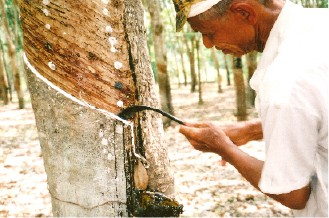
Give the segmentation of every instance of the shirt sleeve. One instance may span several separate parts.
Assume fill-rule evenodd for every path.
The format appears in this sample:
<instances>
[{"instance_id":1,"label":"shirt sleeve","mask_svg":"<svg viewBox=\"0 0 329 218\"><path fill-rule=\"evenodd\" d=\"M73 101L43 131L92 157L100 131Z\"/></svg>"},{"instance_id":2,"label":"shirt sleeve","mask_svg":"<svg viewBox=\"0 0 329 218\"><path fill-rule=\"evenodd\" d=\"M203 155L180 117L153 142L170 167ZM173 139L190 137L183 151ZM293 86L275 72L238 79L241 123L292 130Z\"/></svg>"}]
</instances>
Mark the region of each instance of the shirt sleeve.
<instances>
[{"instance_id":1,"label":"shirt sleeve","mask_svg":"<svg viewBox=\"0 0 329 218\"><path fill-rule=\"evenodd\" d=\"M319 118L311 107L316 107L313 99L315 98L311 89L307 89L303 83L296 83L293 89L288 91L285 96L281 96L284 100L271 100L271 95L261 106L261 114L266 150L265 148L266 156L259 185L262 192L270 194L281 194L290 192L304 187L310 183L311 178L315 171L315 160L317 145Z\"/></svg>"}]
</instances>

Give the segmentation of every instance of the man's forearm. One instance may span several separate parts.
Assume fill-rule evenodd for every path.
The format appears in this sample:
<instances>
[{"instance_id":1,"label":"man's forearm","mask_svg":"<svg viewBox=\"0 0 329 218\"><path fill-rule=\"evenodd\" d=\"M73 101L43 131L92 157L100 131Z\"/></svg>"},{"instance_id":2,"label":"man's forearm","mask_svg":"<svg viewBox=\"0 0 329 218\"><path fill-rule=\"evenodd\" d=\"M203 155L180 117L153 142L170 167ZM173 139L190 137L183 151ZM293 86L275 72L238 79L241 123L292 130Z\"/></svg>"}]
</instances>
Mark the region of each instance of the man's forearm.
<instances>
[{"instance_id":1,"label":"man's forearm","mask_svg":"<svg viewBox=\"0 0 329 218\"><path fill-rule=\"evenodd\" d=\"M232 165L255 187L259 189L258 185L260 180L264 162L257 159L249 155L238 148L238 145L242 145L251 140L257 140L262 138L262 128L260 120L257 119L252 121L240 122L234 125L226 126L223 127L217 126L211 123L190 123L185 126L180 126L180 132L184 134L194 148L204 152L215 152ZM273 195L268 195L283 204L294 209L299 209L304 207L308 199L310 191L308 186L291 192L287 194Z\"/></svg>"},{"instance_id":2,"label":"man's forearm","mask_svg":"<svg viewBox=\"0 0 329 218\"><path fill-rule=\"evenodd\" d=\"M221 155L223 159L224 159L236 168L242 176L250 182L255 188L259 189L258 186L261 177L261 173L263 166L264 162L253 157L244 152L234 145L230 146L227 146L225 150L221 152Z\"/></svg>"},{"instance_id":3,"label":"man's forearm","mask_svg":"<svg viewBox=\"0 0 329 218\"><path fill-rule=\"evenodd\" d=\"M246 121L245 124L245 128L249 137L249 141L255 140L259 140L263 138L263 134L261 120L259 119L253 119L255 120Z\"/></svg>"},{"instance_id":4,"label":"man's forearm","mask_svg":"<svg viewBox=\"0 0 329 218\"><path fill-rule=\"evenodd\" d=\"M232 145L227 147L227 149L223 152L221 154L223 158L237 169L243 177L247 180L256 188L260 190L258 186L261 176L261 174L264 162L253 157L242 151L236 146ZM292 209L300 209L304 208L309 197L310 193L310 189L309 185L302 188L285 194L277 194L279 195L269 194L265 193L265 194L279 202L284 205Z\"/></svg>"},{"instance_id":5,"label":"man's forearm","mask_svg":"<svg viewBox=\"0 0 329 218\"><path fill-rule=\"evenodd\" d=\"M222 128L225 133L235 145L240 146L245 144L250 141L255 140L259 140L263 138L263 134L261 120L259 119L255 119L249 121L239 122L232 125L227 125Z\"/></svg>"}]
</instances>

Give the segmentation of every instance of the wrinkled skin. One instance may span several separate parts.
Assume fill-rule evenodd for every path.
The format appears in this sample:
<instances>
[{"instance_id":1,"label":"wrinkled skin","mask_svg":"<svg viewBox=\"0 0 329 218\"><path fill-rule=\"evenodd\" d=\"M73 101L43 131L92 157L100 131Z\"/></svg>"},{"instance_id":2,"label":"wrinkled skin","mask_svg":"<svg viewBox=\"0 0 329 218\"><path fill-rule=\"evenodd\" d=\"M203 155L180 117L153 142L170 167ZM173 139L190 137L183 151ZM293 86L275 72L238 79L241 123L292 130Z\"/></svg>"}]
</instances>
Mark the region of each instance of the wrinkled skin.
<instances>
[{"instance_id":1,"label":"wrinkled skin","mask_svg":"<svg viewBox=\"0 0 329 218\"><path fill-rule=\"evenodd\" d=\"M260 120L256 119L257 120L246 122L240 122L235 124L223 125L217 125L211 122L199 123L188 123L180 128L180 132L185 135L193 147L198 150L205 152L211 152L216 153L220 155L221 147L226 145L232 143L237 146L243 145L252 140L262 139L262 132ZM222 160L222 165L225 165L226 160Z\"/></svg>"},{"instance_id":2,"label":"wrinkled skin","mask_svg":"<svg viewBox=\"0 0 329 218\"><path fill-rule=\"evenodd\" d=\"M229 7L229 10L223 15L214 19L209 20L201 19L197 16L189 18L188 22L193 30L202 33L203 43L206 48L210 48L214 47L219 50L222 50L224 54L230 54L239 57L252 51L262 52L265 46L267 39L275 21L283 5L283 1L275 1L269 4L267 8L256 1L252 0L240 0L236 1L233 1Z\"/></svg>"},{"instance_id":3,"label":"wrinkled skin","mask_svg":"<svg viewBox=\"0 0 329 218\"><path fill-rule=\"evenodd\" d=\"M284 4L283 0L269 0L266 8L255 0L233 0L226 14L221 17L210 20L200 20L198 16L187 19L194 31L201 33L205 47L210 48L214 47L222 51L226 54L232 54L238 57L249 52L254 50L262 52L264 48L271 29L281 10ZM217 154L236 168L255 188L259 189L258 184L259 183L264 162L253 157L242 151L237 147L246 143L251 140L257 140L262 138L263 134L260 120L259 120L223 126L219 126L212 123L189 123L185 126L181 126L179 131L185 136L194 148L203 152L212 152ZM308 185L300 189L291 191L290 193L276 195L264 193L286 206L293 209L300 209L304 208L308 200L310 193L310 186Z\"/></svg>"}]
</instances>

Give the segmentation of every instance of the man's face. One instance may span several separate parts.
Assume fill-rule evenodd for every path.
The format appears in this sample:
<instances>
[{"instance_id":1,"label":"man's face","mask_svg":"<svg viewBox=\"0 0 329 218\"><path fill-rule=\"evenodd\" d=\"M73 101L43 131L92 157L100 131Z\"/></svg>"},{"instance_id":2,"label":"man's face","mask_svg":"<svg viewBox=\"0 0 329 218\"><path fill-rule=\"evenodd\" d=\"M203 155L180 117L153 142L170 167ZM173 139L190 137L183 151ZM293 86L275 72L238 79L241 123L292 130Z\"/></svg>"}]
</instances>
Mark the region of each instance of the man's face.
<instances>
[{"instance_id":1,"label":"man's face","mask_svg":"<svg viewBox=\"0 0 329 218\"><path fill-rule=\"evenodd\" d=\"M187 19L193 30L202 34L203 39L203 43L206 48L210 48L214 47L219 50L222 50L224 54L231 54L235 56L239 57L245 54L254 50L257 50L257 46L255 42L255 32L254 27L247 23L241 17L234 13L229 12L222 17L215 20L202 20L198 19L198 16Z\"/></svg>"}]
</instances>

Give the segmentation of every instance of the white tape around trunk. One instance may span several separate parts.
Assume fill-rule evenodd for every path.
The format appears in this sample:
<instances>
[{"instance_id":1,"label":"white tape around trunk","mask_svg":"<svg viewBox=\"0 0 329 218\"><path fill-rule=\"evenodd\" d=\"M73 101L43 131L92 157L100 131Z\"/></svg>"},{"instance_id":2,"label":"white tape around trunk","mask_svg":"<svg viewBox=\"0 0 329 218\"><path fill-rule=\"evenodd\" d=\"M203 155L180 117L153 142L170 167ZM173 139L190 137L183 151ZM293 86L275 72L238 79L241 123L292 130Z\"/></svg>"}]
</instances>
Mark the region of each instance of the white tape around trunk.
<instances>
[{"instance_id":1,"label":"white tape around trunk","mask_svg":"<svg viewBox=\"0 0 329 218\"><path fill-rule=\"evenodd\" d=\"M202 1L192 5L188 17L193 17L202 13L206 11L216 4L222 0L205 0L203 1Z\"/></svg>"}]
</instances>

